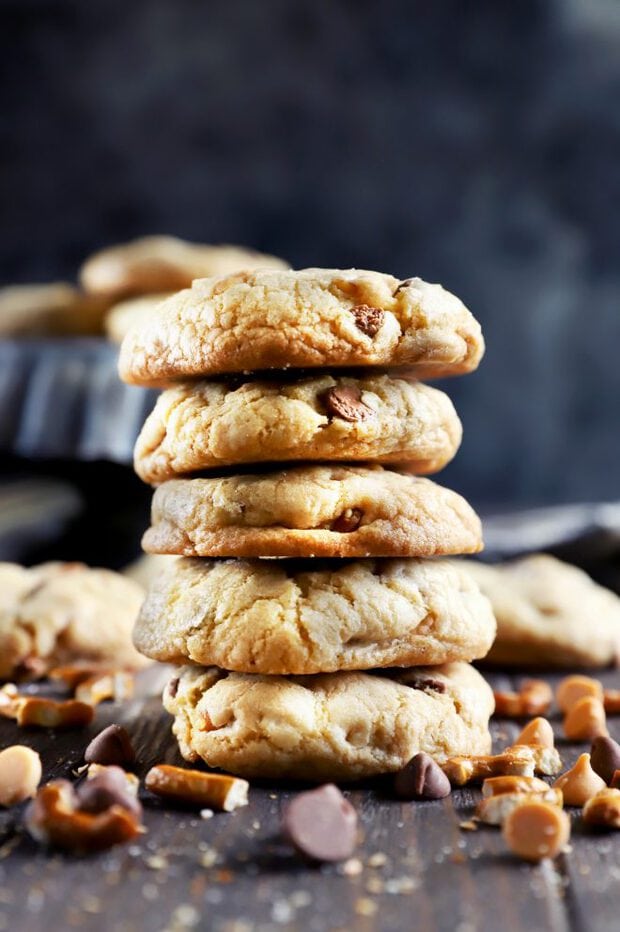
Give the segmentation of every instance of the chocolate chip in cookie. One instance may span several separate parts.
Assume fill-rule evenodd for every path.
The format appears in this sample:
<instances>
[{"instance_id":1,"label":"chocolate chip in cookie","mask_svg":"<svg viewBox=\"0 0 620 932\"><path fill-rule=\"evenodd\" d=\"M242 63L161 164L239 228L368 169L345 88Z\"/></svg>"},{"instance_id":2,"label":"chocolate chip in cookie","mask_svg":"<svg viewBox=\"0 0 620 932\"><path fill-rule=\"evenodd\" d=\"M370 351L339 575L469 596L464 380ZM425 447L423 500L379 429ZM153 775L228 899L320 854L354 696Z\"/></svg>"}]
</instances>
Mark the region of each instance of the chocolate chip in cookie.
<instances>
[{"instance_id":1,"label":"chocolate chip in cookie","mask_svg":"<svg viewBox=\"0 0 620 932\"><path fill-rule=\"evenodd\" d=\"M381 327L383 322L384 312L382 309L363 304L352 307L351 312L355 319L356 326L366 335L370 337L374 337Z\"/></svg>"},{"instance_id":2,"label":"chocolate chip in cookie","mask_svg":"<svg viewBox=\"0 0 620 932\"><path fill-rule=\"evenodd\" d=\"M393 293L393 297L396 297L400 291L406 288L413 283L417 279L413 278L409 278L400 282L399 284Z\"/></svg>"},{"instance_id":3,"label":"chocolate chip in cookie","mask_svg":"<svg viewBox=\"0 0 620 932\"><path fill-rule=\"evenodd\" d=\"M356 530L359 526L364 513L360 508L348 508L337 518L331 524L330 529L338 533L349 533Z\"/></svg>"},{"instance_id":4,"label":"chocolate chip in cookie","mask_svg":"<svg viewBox=\"0 0 620 932\"><path fill-rule=\"evenodd\" d=\"M446 684L441 680L430 677L425 677L423 678L416 678L407 684L412 688L425 691L432 691L442 694L446 692Z\"/></svg>"},{"instance_id":5,"label":"chocolate chip in cookie","mask_svg":"<svg viewBox=\"0 0 620 932\"><path fill-rule=\"evenodd\" d=\"M330 416L334 416L353 423L365 420L374 414L373 409L361 400L361 392L356 388L351 386L331 387L323 397L324 402Z\"/></svg>"}]
</instances>

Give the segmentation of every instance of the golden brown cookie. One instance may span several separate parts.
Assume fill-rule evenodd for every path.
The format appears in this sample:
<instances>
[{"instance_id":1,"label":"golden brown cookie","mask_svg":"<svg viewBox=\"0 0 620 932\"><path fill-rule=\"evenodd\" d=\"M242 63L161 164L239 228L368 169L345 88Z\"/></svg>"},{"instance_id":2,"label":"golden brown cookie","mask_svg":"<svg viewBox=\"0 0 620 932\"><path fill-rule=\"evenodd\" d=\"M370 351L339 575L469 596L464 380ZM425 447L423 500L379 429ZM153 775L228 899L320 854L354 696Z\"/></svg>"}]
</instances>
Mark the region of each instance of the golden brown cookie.
<instances>
[{"instance_id":1,"label":"golden brown cookie","mask_svg":"<svg viewBox=\"0 0 620 932\"><path fill-rule=\"evenodd\" d=\"M142 295L125 299L111 307L104 320L105 333L112 342L120 344L129 330L139 322L147 321L154 308L171 295L167 292L162 293Z\"/></svg>"},{"instance_id":2,"label":"golden brown cookie","mask_svg":"<svg viewBox=\"0 0 620 932\"><path fill-rule=\"evenodd\" d=\"M217 279L196 280L190 288L165 301L146 322L138 324L127 334L121 349L119 372L126 382L141 384L159 384L188 377L261 370L293 368L391 366L414 368L418 378L463 374L476 368L483 353L484 345L479 324L458 298L441 288L416 278L400 281L392 276L370 271L308 269L301 271L247 271Z\"/></svg>"},{"instance_id":3,"label":"golden brown cookie","mask_svg":"<svg viewBox=\"0 0 620 932\"><path fill-rule=\"evenodd\" d=\"M132 295L177 291L189 287L194 279L225 275L245 269L267 268L278 269L288 269L287 263L280 259L238 246L222 245L206 245L187 242L172 236L148 236L126 243L107 248L91 256L83 265L80 271L80 279L84 288L93 293L104 294L116 299Z\"/></svg>"},{"instance_id":4,"label":"golden brown cookie","mask_svg":"<svg viewBox=\"0 0 620 932\"><path fill-rule=\"evenodd\" d=\"M373 556L418 557L477 552L482 546L480 520L461 496L430 481L377 467L299 466L277 472L168 481L156 490L152 503L151 526L144 535L143 548L148 552L187 556L254 557L362 557Z\"/></svg>"},{"instance_id":5,"label":"golden brown cookie","mask_svg":"<svg viewBox=\"0 0 620 932\"><path fill-rule=\"evenodd\" d=\"M492 691L480 674L467 664L455 663L442 666L375 673L343 672L303 677L286 677L228 673L218 668L182 667L164 691L164 706L175 718L173 729L184 757L193 762L201 757L208 765L247 777L295 778L314 781L351 780L400 770L417 752L426 752L440 762L453 755L487 754L492 746L487 724L494 707Z\"/></svg>"},{"instance_id":6,"label":"golden brown cookie","mask_svg":"<svg viewBox=\"0 0 620 932\"><path fill-rule=\"evenodd\" d=\"M0 337L21 336L75 336L100 333L104 314L110 302L100 296L84 294L68 283L58 282L47 284L16 285L0 288Z\"/></svg>"},{"instance_id":7,"label":"golden brown cookie","mask_svg":"<svg viewBox=\"0 0 620 932\"><path fill-rule=\"evenodd\" d=\"M444 393L423 384L376 374L356 377L324 375L292 381L244 381L240 384L205 381L181 384L163 393L143 428L135 446L134 463L136 471L145 482L158 483L180 475L231 465L298 460L315 461L367 461L405 464L412 472L427 473L439 470L456 454L463 432L452 403Z\"/></svg>"},{"instance_id":8,"label":"golden brown cookie","mask_svg":"<svg viewBox=\"0 0 620 932\"><path fill-rule=\"evenodd\" d=\"M79 563L52 563L28 569L5 563L0 565L0 583L3 594L0 600L0 679L14 678L34 672L40 675L57 665L83 660L129 668L144 665L144 658L134 650L131 640L131 630L144 596L144 590L133 581L109 570L89 568Z\"/></svg>"},{"instance_id":9,"label":"golden brown cookie","mask_svg":"<svg viewBox=\"0 0 620 932\"><path fill-rule=\"evenodd\" d=\"M620 598L612 592L598 585L583 571L547 555L538 554L494 567L472 562L462 564L470 573L490 600L497 620L497 638L488 656L488 660L503 665L541 665L570 668L579 667L602 667L617 662L620 655Z\"/></svg>"},{"instance_id":10,"label":"golden brown cookie","mask_svg":"<svg viewBox=\"0 0 620 932\"><path fill-rule=\"evenodd\" d=\"M244 560L218 561L179 558L154 579L133 631L135 647L154 660L175 663L192 662L239 672L269 674L304 674L393 666L415 666L484 658L495 636L495 622L489 603L464 569L443 560L330 561Z\"/></svg>"}]
</instances>

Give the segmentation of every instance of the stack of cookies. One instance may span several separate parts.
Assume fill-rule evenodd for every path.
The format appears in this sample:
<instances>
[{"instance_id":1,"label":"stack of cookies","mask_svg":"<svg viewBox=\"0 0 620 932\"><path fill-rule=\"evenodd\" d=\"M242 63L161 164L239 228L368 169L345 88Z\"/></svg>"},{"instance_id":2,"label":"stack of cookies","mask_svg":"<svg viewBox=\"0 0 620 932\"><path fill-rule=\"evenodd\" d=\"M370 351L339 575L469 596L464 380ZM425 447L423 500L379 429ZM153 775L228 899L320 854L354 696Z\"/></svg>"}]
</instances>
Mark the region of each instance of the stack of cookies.
<instances>
[{"instance_id":1,"label":"stack of cookies","mask_svg":"<svg viewBox=\"0 0 620 932\"><path fill-rule=\"evenodd\" d=\"M140 477L155 485L151 526L142 541L147 552L180 555L152 586L136 623L136 647L150 658L182 665L163 695L183 756L242 775L345 780L399 770L420 750L440 760L455 754L489 753L493 693L468 662L486 655L496 631L491 609L464 567L435 557L476 552L482 547L479 518L459 495L418 475L438 470L454 456L461 439L460 422L447 396L415 379L460 374L476 369L484 348L479 325L458 299L438 286L372 272L311 269L302 271L251 271L198 281L166 301L127 334L121 349L120 376L130 383L167 386L136 443L135 464Z\"/></svg>"}]
</instances>

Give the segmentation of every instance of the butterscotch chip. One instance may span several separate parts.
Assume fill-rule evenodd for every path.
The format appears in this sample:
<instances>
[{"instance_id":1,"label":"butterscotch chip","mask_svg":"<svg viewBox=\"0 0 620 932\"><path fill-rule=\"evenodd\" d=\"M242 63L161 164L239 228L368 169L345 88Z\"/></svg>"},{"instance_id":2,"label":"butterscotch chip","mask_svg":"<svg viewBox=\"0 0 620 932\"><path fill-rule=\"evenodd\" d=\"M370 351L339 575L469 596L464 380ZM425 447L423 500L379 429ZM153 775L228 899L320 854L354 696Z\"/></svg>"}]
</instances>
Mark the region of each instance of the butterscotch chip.
<instances>
[{"instance_id":1,"label":"butterscotch chip","mask_svg":"<svg viewBox=\"0 0 620 932\"><path fill-rule=\"evenodd\" d=\"M587 801L606 786L605 781L592 769L589 753L580 755L575 765L557 779L553 785L562 791L565 805L583 806Z\"/></svg>"},{"instance_id":2,"label":"butterscotch chip","mask_svg":"<svg viewBox=\"0 0 620 932\"><path fill-rule=\"evenodd\" d=\"M186 660L206 666L215 665L236 672L271 674L307 674L343 670L442 663L448 658L470 660L484 655L494 636L494 620L489 606L463 569L443 561L394 560L323 563L316 561L216 561L177 559L152 585L137 619L134 634L135 644L145 655L163 662L182 663ZM444 681L420 670L416 688L445 691Z\"/></svg>"},{"instance_id":3,"label":"butterscotch chip","mask_svg":"<svg viewBox=\"0 0 620 932\"><path fill-rule=\"evenodd\" d=\"M87 291L118 298L131 294L170 292L189 287L194 279L225 275L244 269L266 268L285 269L288 265L282 260L239 247L224 245L206 245L187 242L172 236L148 236L130 242L109 247L88 258L80 270L80 280Z\"/></svg>"},{"instance_id":4,"label":"butterscotch chip","mask_svg":"<svg viewBox=\"0 0 620 932\"><path fill-rule=\"evenodd\" d=\"M583 820L586 825L593 826L600 828L620 829L620 790L616 788L604 788L586 802L583 809Z\"/></svg>"},{"instance_id":5,"label":"butterscotch chip","mask_svg":"<svg viewBox=\"0 0 620 932\"><path fill-rule=\"evenodd\" d=\"M603 702L606 713L610 715L616 715L620 713L620 690L614 689L605 689L603 695Z\"/></svg>"},{"instance_id":6,"label":"butterscotch chip","mask_svg":"<svg viewBox=\"0 0 620 932\"><path fill-rule=\"evenodd\" d=\"M0 751L0 806L12 806L34 796L41 778L42 770L40 756L33 750L23 745L13 745Z\"/></svg>"},{"instance_id":7,"label":"butterscotch chip","mask_svg":"<svg viewBox=\"0 0 620 932\"><path fill-rule=\"evenodd\" d=\"M526 860L533 861L556 857L567 843L570 837L570 820L562 809L546 802L536 800L526 802L509 813L503 825L503 836L510 849L519 857Z\"/></svg>"},{"instance_id":8,"label":"butterscotch chip","mask_svg":"<svg viewBox=\"0 0 620 932\"><path fill-rule=\"evenodd\" d=\"M584 696L571 706L564 719L563 727L566 738L573 741L583 741L592 740L596 737L608 734L604 706L600 700L590 696Z\"/></svg>"},{"instance_id":9,"label":"butterscotch chip","mask_svg":"<svg viewBox=\"0 0 620 932\"><path fill-rule=\"evenodd\" d=\"M561 680L556 689L556 701L561 711L566 714L581 698L588 697L603 700L603 688L600 681L584 675L572 675Z\"/></svg>"},{"instance_id":10,"label":"butterscotch chip","mask_svg":"<svg viewBox=\"0 0 620 932\"><path fill-rule=\"evenodd\" d=\"M515 742L516 745L536 745L549 748L553 748L555 744L554 733L551 725L548 720L542 717L536 717L525 726L520 733Z\"/></svg>"},{"instance_id":11,"label":"butterscotch chip","mask_svg":"<svg viewBox=\"0 0 620 932\"><path fill-rule=\"evenodd\" d=\"M614 593L598 585L583 571L545 554L535 554L525 558L494 566L473 562L467 564L482 590L491 601L498 624L498 636L488 656L488 661L505 666L537 666L564 668L585 667L603 667L615 662L620 650L620 598Z\"/></svg>"},{"instance_id":12,"label":"butterscotch chip","mask_svg":"<svg viewBox=\"0 0 620 932\"><path fill-rule=\"evenodd\" d=\"M479 325L457 298L440 287L416 279L395 294L398 281L389 275L359 270L308 269L300 271L253 271L194 281L190 290L181 291L155 309L148 321L133 328L122 343L119 367L122 378L132 383L151 384L182 378L271 369L382 366L406 366L415 369L417 377L446 376L472 371L479 363L484 347Z\"/></svg>"},{"instance_id":13,"label":"butterscotch chip","mask_svg":"<svg viewBox=\"0 0 620 932\"><path fill-rule=\"evenodd\" d=\"M450 399L442 392L421 383L372 372L355 376L322 373L316 376L293 379L222 381L184 382L162 393L141 431L135 447L134 462L137 473L147 482L158 483L170 478L225 466L266 462L315 461L357 461L406 464L408 470L419 474L437 471L453 457L461 441L462 427Z\"/></svg>"},{"instance_id":14,"label":"butterscotch chip","mask_svg":"<svg viewBox=\"0 0 620 932\"><path fill-rule=\"evenodd\" d=\"M145 786L151 793L180 802L189 803L203 807L207 806L228 811L247 805L249 784L245 780L225 775L206 773L163 764L150 768L145 779Z\"/></svg>"},{"instance_id":15,"label":"butterscotch chip","mask_svg":"<svg viewBox=\"0 0 620 932\"><path fill-rule=\"evenodd\" d=\"M379 467L299 466L276 472L170 481L158 487L152 500L151 527L142 538L146 552L178 554L182 556L221 557L365 557L369 556L424 557L461 552L474 552L482 547L481 526L477 516L461 496L430 481ZM353 530L334 530L334 526L345 512L361 512L360 524Z\"/></svg>"}]
</instances>

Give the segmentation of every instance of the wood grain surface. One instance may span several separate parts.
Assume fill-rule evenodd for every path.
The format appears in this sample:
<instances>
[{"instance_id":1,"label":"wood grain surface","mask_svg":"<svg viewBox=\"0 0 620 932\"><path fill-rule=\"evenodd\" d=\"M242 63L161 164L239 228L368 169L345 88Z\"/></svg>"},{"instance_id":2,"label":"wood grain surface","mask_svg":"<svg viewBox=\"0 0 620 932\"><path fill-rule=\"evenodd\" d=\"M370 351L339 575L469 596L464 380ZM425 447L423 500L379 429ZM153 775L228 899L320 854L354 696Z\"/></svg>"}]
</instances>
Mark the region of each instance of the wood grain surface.
<instances>
[{"instance_id":1,"label":"wood grain surface","mask_svg":"<svg viewBox=\"0 0 620 932\"><path fill-rule=\"evenodd\" d=\"M354 860L344 865L308 866L281 841L279 830L281 808L300 787L289 784L252 784L249 807L203 819L191 810L173 809L142 792L147 833L134 843L94 856L80 858L40 848L21 829L22 807L0 812L0 930L83 929L125 932L194 929L240 932L255 930L435 930L457 932L537 930L606 932L617 927L620 898L620 834L585 833L577 810L571 811L573 833L569 850L554 861L530 867L509 855L497 829L485 826L469 832L460 826L471 817L478 791L463 788L444 801L416 803L391 800L387 780L345 789L359 814L363 837ZM10 721L0 720L0 747L19 742L37 749L43 757L45 778L71 776L90 737L113 720L127 726L139 755L141 777L154 762L182 763L170 732L170 720L155 695L121 705L103 704L98 709L94 725L86 731L52 732L19 729ZM496 719L492 726L497 749L516 737L520 724ZM562 742L559 715L552 717L563 761L570 766L585 747ZM496 673L488 675L496 687L514 685L514 678ZM620 686L620 674L608 671L601 678L607 686ZM620 738L620 718L610 720L611 735ZM544 677L554 684L560 678L555 674Z\"/></svg>"}]
</instances>

